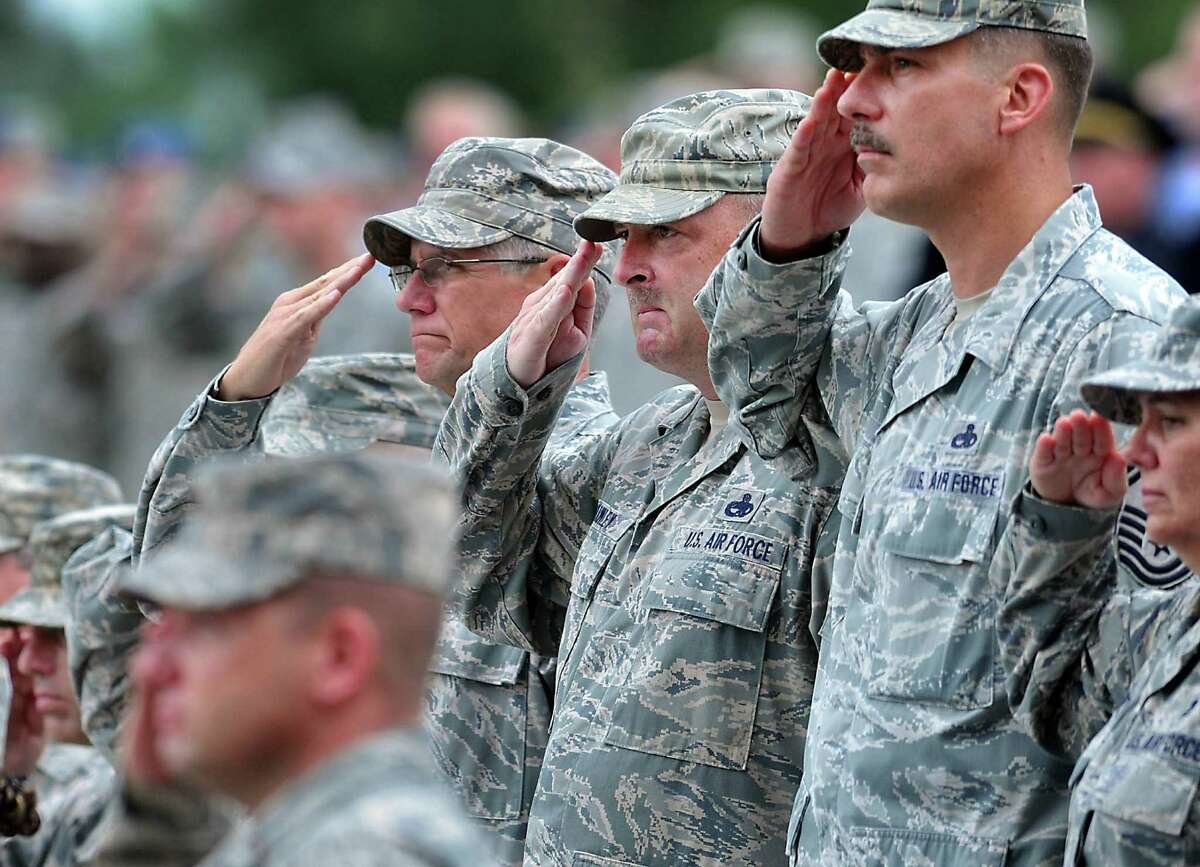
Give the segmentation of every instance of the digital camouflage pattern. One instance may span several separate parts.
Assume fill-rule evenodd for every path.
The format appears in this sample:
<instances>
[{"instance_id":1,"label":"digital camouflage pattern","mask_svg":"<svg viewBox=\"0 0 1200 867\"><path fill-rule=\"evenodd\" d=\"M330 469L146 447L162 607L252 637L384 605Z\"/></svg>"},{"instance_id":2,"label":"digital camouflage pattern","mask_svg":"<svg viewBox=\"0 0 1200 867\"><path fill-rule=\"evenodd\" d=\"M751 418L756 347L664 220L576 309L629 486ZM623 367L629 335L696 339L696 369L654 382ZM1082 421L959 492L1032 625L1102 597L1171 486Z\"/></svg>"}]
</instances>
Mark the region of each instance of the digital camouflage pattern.
<instances>
[{"instance_id":1,"label":"digital camouflage pattern","mask_svg":"<svg viewBox=\"0 0 1200 867\"><path fill-rule=\"evenodd\" d=\"M1073 773L1070 820L1065 863L1073 865L1103 865L1107 867L1152 867L1195 863L1200 856L1200 718L1200 589L1193 581L1182 590L1163 619L1169 626L1168 633L1135 681L1129 697L1087 749Z\"/></svg>"},{"instance_id":2,"label":"digital camouflage pattern","mask_svg":"<svg viewBox=\"0 0 1200 867\"><path fill-rule=\"evenodd\" d=\"M612 171L581 151L547 139L464 138L450 145L435 161L426 179L425 188L414 207L370 218L364 228L364 244L378 261L390 267L409 263L412 238L446 250L486 247L517 236L570 256L579 244L572 226L573 220L592 203L614 188L616 177ZM613 255L609 250L596 268L611 279Z\"/></svg>"},{"instance_id":3,"label":"digital camouflage pattern","mask_svg":"<svg viewBox=\"0 0 1200 867\"><path fill-rule=\"evenodd\" d=\"M466 478L463 565L466 623L485 638L560 656L554 720L530 819L525 862L532 864L783 864L785 818L798 783L816 656L815 638L835 534L830 522L844 465L828 432L815 424L805 442L769 462L756 457L728 427L709 441L709 409L693 386L672 389L613 426L586 428L587 419L564 423L558 412L580 367L578 357L524 391L507 374L505 335L480 355L459 389L439 436L438 454Z\"/></svg>"},{"instance_id":4,"label":"digital camouflage pattern","mask_svg":"<svg viewBox=\"0 0 1200 867\"><path fill-rule=\"evenodd\" d=\"M996 620L1013 574L994 554L1011 525L1011 503L1023 484L1034 439L1060 416L1081 405L1080 385L1087 376L1150 352L1161 323L1184 294L1172 280L1103 228L1091 190L1083 187L1055 212L1008 267L985 306L951 330L957 311L946 274L892 303L854 309L847 293L838 291L845 250L788 265L769 265L756 251L757 224L752 224L722 261L696 302L711 331L710 364L715 385L762 454L772 456L791 440L803 402L815 388L852 457L838 507L842 519L805 761L805 779L796 801L789 838L797 863L1061 864L1071 762L1043 751L1021 727L1007 693Z\"/></svg>"},{"instance_id":5,"label":"digital camouflage pattern","mask_svg":"<svg viewBox=\"0 0 1200 867\"><path fill-rule=\"evenodd\" d=\"M1200 391L1200 299L1192 297L1175 308L1153 353L1114 370L1094 377L1083 385L1083 396L1092 408L1115 423L1136 426L1142 420L1138 397L1139 393L1174 394Z\"/></svg>"},{"instance_id":6,"label":"digital camouflage pattern","mask_svg":"<svg viewBox=\"0 0 1200 867\"><path fill-rule=\"evenodd\" d=\"M706 209L726 194L765 194L767 179L806 113L812 100L800 92L778 89L750 89L702 92L673 100L640 116L623 135L621 145L622 172L617 187L575 220L575 230L584 238L600 242L617 238L616 224L655 225L673 222Z\"/></svg>"},{"instance_id":7,"label":"digital camouflage pattern","mask_svg":"<svg viewBox=\"0 0 1200 867\"><path fill-rule=\"evenodd\" d=\"M86 465L37 455L0 455L0 553L23 548L35 524L69 511L121 503L120 485L110 475Z\"/></svg>"},{"instance_id":8,"label":"digital camouflage pattern","mask_svg":"<svg viewBox=\"0 0 1200 867\"><path fill-rule=\"evenodd\" d=\"M394 730L363 741L326 762L267 801L253 820L243 823L220 848L202 862L202 867L311 867L316 864L343 867L491 867L494 863L474 829L459 818L461 809L438 775L429 755L429 747L421 730Z\"/></svg>"},{"instance_id":9,"label":"digital camouflage pattern","mask_svg":"<svg viewBox=\"0 0 1200 867\"><path fill-rule=\"evenodd\" d=\"M273 397L261 430L261 448L268 454L295 457L357 451L379 441L431 448L441 419L450 399L438 389L423 383L416 376L414 357L410 354L370 353L364 354L313 358Z\"/></svg>"},{"instance_id":10,"label":"digital camouflage pattern","mask_svg":"<svg viewBox=\"0 0 1200 867\"><path fill-rule=\"evenodd\" d=\"M28 544L32 562L29 585L0 606L0 624L19 624L66 630L69 620L62 592L62 570L75 551L111 526L131 528L135 510L133 504L113 506L105 506L70 512L35 525Z\"/></svg>"},{"instance_id":11,"label":"digital camouflage pattern","mask_svg":"<svg viewBox=\"0 0 1200 867\"><path fill-rule=\"evenodd\" d=\"M821 36L817 47L822 59L831 66L847 71L856 71L862 67L859 46L866 45L888 48L918 48L940 45L966 35L984 26L1008 27L1045 32L1087 39L1087 24L1084 0L870 0L865 11Z\"/></svg>"},{"instance_id":12,"label":"digital camouflage pattern","mask_svg":"<svg viewBox=\"0 0 1200 867\"><path fill-rule=\"evenodd\" d=\"M0 865L7 867L73 867L87 862L98 843L98 831L106 806L113 796L116 784L116 774L111 764L96 750L87 746L53 743L47 746L30 781L38 794L38 811L42 820L41 827L34 836L9 839L0 844Z\"/></svg>"},{"instance_id":13,"label":"digital camouflage pattern","mask_svg":"<svg viewBox=\"0 0 1200 867\"><path fill-rule=\"evenodd\" d=\"M448 586L455 548L451 530L456 520L451 483L441 472L411 460L339 456L272 461L250 466L226 461L207 469L195 483L199 507L178 536L134 571L124 575L120 590L159 605L186 610L220 610L270 599L317 573L350 574L442 595Z\"/></svg>"}]
</instances>

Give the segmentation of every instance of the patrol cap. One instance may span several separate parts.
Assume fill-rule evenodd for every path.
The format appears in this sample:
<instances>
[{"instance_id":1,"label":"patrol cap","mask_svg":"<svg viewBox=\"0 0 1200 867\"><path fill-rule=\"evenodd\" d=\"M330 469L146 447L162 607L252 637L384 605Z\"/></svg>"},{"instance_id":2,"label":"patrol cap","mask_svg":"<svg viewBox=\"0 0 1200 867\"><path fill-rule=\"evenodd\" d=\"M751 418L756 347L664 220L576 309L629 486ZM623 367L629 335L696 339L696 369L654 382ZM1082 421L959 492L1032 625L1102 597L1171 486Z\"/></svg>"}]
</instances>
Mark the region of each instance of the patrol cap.
<instances>
[{"instance_id":1,"label":"patrol cap","mask_svg":"<svg viewBox=\"0 0 1200 867\"><path fill-rule=\"evenodd\" d=\"M68 621L62 590L62 571L74 552L111 526L118 526L128 530L132 528L136 507L132 504L113 506L105 506L71 512L36 525L30 537L29 546L33 562L29 585L0 606L0 622L54 628L65 628Z\"/></svg>"},{"instance_id":2,"label":"patrol cap","mask_svg":"<svg viewBox=\"0 0 1200 867\"><path fill-rule=\"evenodd\" d=\"M455 141L438 157L429 171L423 192L415 206L368 219L364 229L364 243L371 254L384 265L395 266L409 262L412 239L449 250L489 246L517 236L570 256L579 244L571 223L580 213L615 186L616 174L593 158L569 146L541 138L470 137ZM597 267L608 278L611 274L611 254Z\"/></svg>"},{"instance_id":3,"label":"patrol cap","mask_svg":"<svg viewBox=\"0 0 1200 867\"><path fill-rule=\"evenodd\" d=\"M1138 398L1139 394L1175 394L1200 391L1200 297L1191 297L1180 303L1172 312L1166 325L1160 333L1150 354L1143 358L1088 379L1082 386L1082 394L1087 403L1104 417L1121 424L1135 425L1141 422L1141 411Z\"/></svg>"},{"instance_id":4,"label":"patrol cap","mask_svg":"<svg viewBox=\"0 0 1200 867\"><path fill-rule=\"evenodd\" d=\"M620 182L616 188L575 220L575 231L585 239L600 242L617 238L616 224L653 225L668 223L699 213L727 194L765 194L767 179L810 107L810 98L800 92L781 89L748 89L701 92L671 101L640 116L622 136Z\"/></svg>"},{"instance_id":5,"label":"patrol cap","mask_svg":"<svg viewBox=\"0 0 1200 867\"><path fill-rule=\"evenodd\" d=\"M1087 39L1087 26L1084 0L918 0L870 0L865 11L822 35L817 44L819 55L831 66L846 71L855 71L862 67L860 45L868 45L883 48L922 48L943 44L966 35L983 26L994 26L1039 31Z\"/></svg>"},{"instance_id":6,"label":"patrol cap","mask_svg":"<svg viewBox=\"0 0 1200 867\"><path fill-rule=\"evenodd\" d=\"M257 465L221 462L197 480L198 507L179 535L152 554L140 568L120 578L120 590L162 606L187 610L219 610L267 600L317 574L344 574L444 595L455 559L455 531L458 498L446 474L426 464L392 457L343 455L267 461Z\"/></svg>"},{"instance_id":7,"label":"patrol cap","mask_svg":"<svg viewBox=\"0 0 1200 867\"><path fill-rule=\"evenodd\" d=\"M278 392L266 413L261 426L263 449L269 454L292 457L357 451L379 441L431 448L449 403L448 395L418 379L412 354L366 353L314 358Z\"/></svg>"},{"instance_id":8,"label":"patrol cap","mask_svg":"<svg viewBox=\"0 0 1200 867\"><path fill-rule=\"evenodd\" d=\"M23 548L36 524L67 512L103 505L114 505L121 501L121 493L117 481L107 474L86 465L38 455L0 455L0 554Z\"/></svg>"}]
</instances>

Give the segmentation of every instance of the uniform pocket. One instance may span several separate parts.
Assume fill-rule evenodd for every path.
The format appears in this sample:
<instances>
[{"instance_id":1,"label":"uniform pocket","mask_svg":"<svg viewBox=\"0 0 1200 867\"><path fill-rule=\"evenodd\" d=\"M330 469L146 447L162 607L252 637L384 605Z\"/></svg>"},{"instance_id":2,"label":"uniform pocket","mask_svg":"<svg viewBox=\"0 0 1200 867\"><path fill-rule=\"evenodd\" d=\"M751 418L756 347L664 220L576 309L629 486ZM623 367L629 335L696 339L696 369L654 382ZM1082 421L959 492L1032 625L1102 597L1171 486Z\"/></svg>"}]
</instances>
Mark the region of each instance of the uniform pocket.
<instances>
[{"instance_id":1,"label":"uniform pocket","mask_svg":"<svg viewBox=\"0 0 1200 867\"><path fill-rule=\"evenodd\" d=\"M879 540L884 566L876 590L878 602L871 615L870 696L882 699L920 702L966 710L989 707L994 699L994 673L996 599L989 586L988 569L998 505L930 500L909 504L912 510L898 510L889 517Z\"/></svg>"},{"instance_id":2,"label":"uniform pocket","mask_svg":"<svg viewBox=\"0 0 1200 867\"><path fill-rule=\"evenodd\" d=\"M855 859L857 863L867 863L881 867L907 867L920 864L929 867L960 867L965 864L974 867L1003 867L1007 859L1008 847L1006 841L987 838L886 828L856 827L852 833L853 845L860 850Z\"/></svg>"},{"instance_id":3,"label":"uniform pocket","mask_svg":"<svg viewBox=\"0 0 1200 867\"><path fill-rule=\"evenodd\" d=\"M1199 769L1189 772L1180 769L1167 760L1149 752L1125 753L1119 755L1103 772L1099 785L1091 787L1093 803L1097 813L1124 824L1177 839L1181 836L1196 799Z\"/></svg>"},{"instance_id":4,"label":"uniform pocket","mask_svg":"<svg viewBox=\"0 0 1200 867\"><path fill-rule=\"evenodd\" d=\"M605 742L616 746L726 769L745 769L755 720L766 644L765 627L779 583L779 570L721 556L668 557L650 574L642 604L647 613L627 682L618 690ZM782 563L787 550L751 533L730 533L747 539L721 542L731 550L746 550L748 545L756 546L750 554L765 557L769 564Z\"/></svg>"},{"instance_id":5,"label":"uniform pocket","mask_svg":"<svg viewBox=\"0 0 1200 867\"><path fill-rule=\"evenodd\" d=\"M486 819L517 819L523 815L523 795L526 759L528 666L526 654L518 648L486 644L466 631L466 627L452 621L447 624L430 665L431 676L426 693L427 707L426 726L435 760L462 796L468 814Z\"/></svg>"}]
</instances>

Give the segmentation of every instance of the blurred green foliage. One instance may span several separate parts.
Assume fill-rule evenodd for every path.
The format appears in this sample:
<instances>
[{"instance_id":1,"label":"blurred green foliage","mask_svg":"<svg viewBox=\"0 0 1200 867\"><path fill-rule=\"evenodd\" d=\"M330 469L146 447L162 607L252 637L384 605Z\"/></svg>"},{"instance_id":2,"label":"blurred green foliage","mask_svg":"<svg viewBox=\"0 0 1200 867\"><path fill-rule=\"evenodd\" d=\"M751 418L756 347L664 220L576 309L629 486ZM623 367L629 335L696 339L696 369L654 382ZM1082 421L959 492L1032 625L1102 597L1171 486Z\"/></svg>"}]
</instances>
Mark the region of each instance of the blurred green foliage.
<instances>
[{"instance_id":1,"label":"blurred green foliage","mask_svg":"<svg viewBox=\"0 0 1200 867\"><path fill-rule=\"evenodd\" d=\"M407 97L422 80L445 75L477 76L511 93L538 129L550 129L578 112L580 104L637 72L662 68L711 51L722 23L737 6L726 0L253 0L197 0L167 4L149 0L146 24L128 40L83 47L53 29L34 25L15 0L0 0L0 71L8 92L44 101L62 115L72 141L98 148L131 119L148 115L187 116L211 149L222 150L245 132L233 119L259 114L270 101L313 92L340 94L370 123L388 130L401 125ZM1180 18L1195 0L1154 0L1151 5L1120 0L1109 5L1122 45L1116 71L1126 76L1171 49ZM776 0L775 5L804 12L822 26L844 19L856 0Z\"/></svg>"}]
</instances>

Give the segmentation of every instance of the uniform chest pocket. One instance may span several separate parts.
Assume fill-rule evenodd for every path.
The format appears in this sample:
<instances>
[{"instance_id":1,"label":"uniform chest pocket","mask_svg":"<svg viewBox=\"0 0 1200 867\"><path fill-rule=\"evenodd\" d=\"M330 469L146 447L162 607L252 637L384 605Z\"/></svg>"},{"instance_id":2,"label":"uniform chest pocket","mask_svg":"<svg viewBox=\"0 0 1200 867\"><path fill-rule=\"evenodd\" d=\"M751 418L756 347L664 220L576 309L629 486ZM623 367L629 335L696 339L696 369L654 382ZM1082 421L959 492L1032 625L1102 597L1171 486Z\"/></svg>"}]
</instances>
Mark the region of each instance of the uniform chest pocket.
<instances>
[{"instance_id":1,"label":"uniform chest pocket","mask_svg":"<svg viewBox=\"0 0 1200 867\"><path fill-rule=\"evenodd\" d=\"M869 694L876 698L941 705L961 710L987 708L994 701L996 600L987 580L999 500L983 503L909 499L887 516L879 541L879 570L873 578L876 603L870 612L870 667Z\"/></svg>"},{"instance_id":2,"label":"uniform chest pocket","mask_svg":"<svg viewBox=\"0 0 1200 867\"><path fill-rule=\"evenodd\" d=\"M642 604L645 614L628 679L617 691L605 742L620 747L726 769L745 769L749 753L762 677L768 619L778 588L780 571L775 564L784 562L787 548L756 538L760 556L770 543L767 565L756 565L739 557L670 555L650 573Z\"/></svg>"},{"instance_id":3,"label":"uniform chest pocket","mask_svg":"<svg viewBox=\"0 0 1200 867\"><path fill-rule=\"evenodd\" d=\"M1123 751L1101 771L1096 782L1087 785L1086 800L1094 812L1082 843L1082 850L1090 858L1093 853L1104 853L1107 857L1093 863L1112 863L1125 860L1116 856L1123 852L1153 853L1168 863L1190 863L1183 860L1188 845L1184 832L1195 804L1200 767L1186 770L1153 753Z\"/></svg>"}]
</instances>

